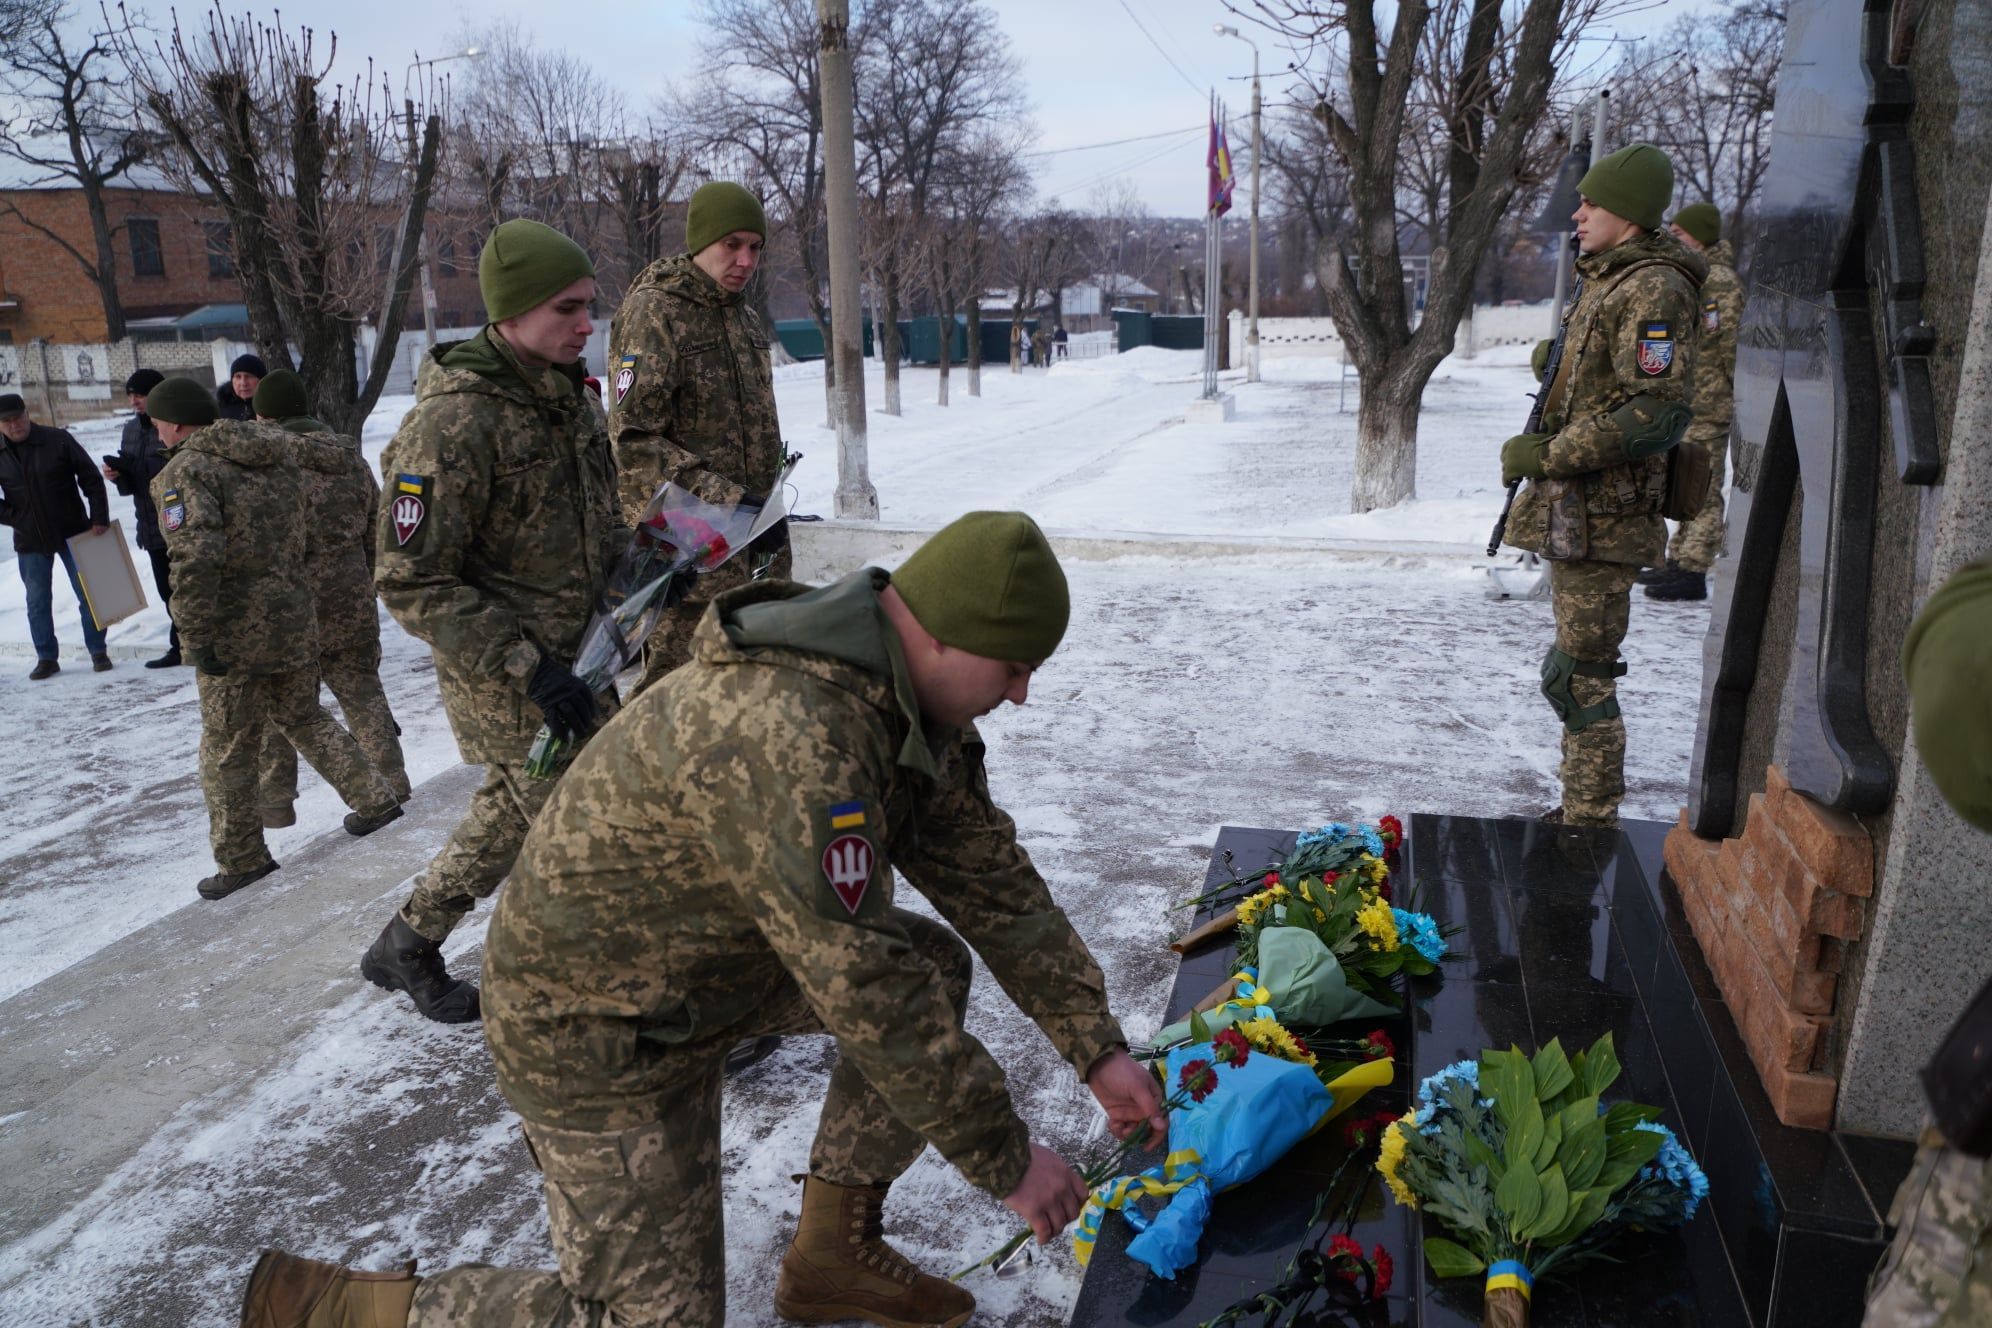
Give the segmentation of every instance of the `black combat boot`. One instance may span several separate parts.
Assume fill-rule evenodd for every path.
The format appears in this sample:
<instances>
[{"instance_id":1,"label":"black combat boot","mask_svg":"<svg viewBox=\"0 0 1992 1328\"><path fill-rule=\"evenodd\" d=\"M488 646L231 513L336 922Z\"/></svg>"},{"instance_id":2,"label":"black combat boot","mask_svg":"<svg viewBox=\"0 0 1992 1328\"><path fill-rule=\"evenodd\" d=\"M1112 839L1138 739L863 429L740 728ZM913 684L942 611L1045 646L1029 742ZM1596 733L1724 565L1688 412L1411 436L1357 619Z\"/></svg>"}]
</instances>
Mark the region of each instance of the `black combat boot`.
<instances>
[{"instance_id":1,"label":"black combat boot","mask_svg":"<svg viewBox=\"0 0 1992 1328\"><path fill-rule=\"evenodd\" d=\"M280 865L273 860L261 866L246 872L234 873L223 873L203 879L197 884L197 891L204 898L210 900L220 900L242 888L275 872Z\"/></svg>"},{"instance_id":2,"label":"black combat boot","mask_svg":"<svg viewBox=\"0 0 1992 1328\"><path fill-rule=\"evenodd\" d=\"M723 1072L729 1074L736 1073L757 1064L780 1046L781 1038L770 1035L763 1035L741 1041L731 1048L724 1061Z\"/></svg>"},{"instance_id":3,"label":"black combat boot","mask_svg":"<svg viewBox=\"0 0 1992 1328\"><path fill-rule=\"evenodd\" d=\"M100 672L113 670L114 665L107 653L100 652L92 655L93 671Z\"/></svg>"},{"instance_id":4,"label":"black combat boot","mask_svg":"<svg viewBox=\"0 0 1992 1328\"><path fill-rule=\"evenodd\" d=\"M182 655L178 646L171 646L166 653L156 658L145 662L144 667L151 669L173 668L182 666Z\"/></svg>"},{"instance_id":5,"label":"black combat boot","mask_svg":"<svg viewBox=\"0 0 1992 1328\"><path fill-rule=\"evenodd\" d=\"M1659 601L1699 601L1707 598L1706 574L1679 568L1670 562L1670 571L1664 576L1645 586L1643 592L1646 597Z\"/></svg>"},{"instance_id":6,"label":"black combat boot","mask_svg":"<svg viewBox=\"0 0 1992 1328\"><path fill-rule=\"evenodd\" d=\"M476 1022L481 1013L478 989L472 984L449 977L437 945L413 930L398 912L362 958L361 973L375 985L387 990L407 993L422 1016L441 1023Z\"/></svg>"},{"instance_id":7,"label":"black combat boot","mask_svg":"<svg viewBox=\"0 0 1992 1328\"><path fill-rule=\"evenodd\" d=\"M28 676L31 681L40 681L52 676L60 671L59 662L40 658Z\"/></svg>"},{"instance_id":8,"label":"black combat boot","mask_svg":"<svg viewBox=\"0 0 1992 1328\"><path fill-rule=\"evenodd\" d=\"M370 815L355 811L347 813L343 822L346 832L356 837L364 837L404 815L401 806L397 803L383 811Z\"/></svg>"},{"instance_id":9,"label":"black combat boot","mask_svg":"<svg viewBox=\"0 0 1992 1328\"><path fill-rule=\"evenodd\" d=\"M1680 569L1673 559L1667 558L1662 566L1642 569L1636 576L1636 584L1643 586L1651 585L1664 580Z\"/></svg>"}]
</instances>

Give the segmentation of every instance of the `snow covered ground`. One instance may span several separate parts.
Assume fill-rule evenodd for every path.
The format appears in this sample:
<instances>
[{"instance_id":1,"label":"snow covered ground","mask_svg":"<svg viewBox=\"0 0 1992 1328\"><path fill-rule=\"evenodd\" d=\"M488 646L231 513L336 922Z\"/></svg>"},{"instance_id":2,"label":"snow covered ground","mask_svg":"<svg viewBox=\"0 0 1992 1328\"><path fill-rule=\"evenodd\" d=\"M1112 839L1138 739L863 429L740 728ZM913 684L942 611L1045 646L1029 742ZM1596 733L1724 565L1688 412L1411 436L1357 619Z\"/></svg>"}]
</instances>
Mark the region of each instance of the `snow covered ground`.
<instances>
[{"instance_id":1,"label":"snow covered ground","mask_svg":"<svg viewBox=\"0 0 1992 1328\"><path fill-rule=\"evenodd\" d=\"M376 1266L414 1256L430 1270L469 1260L550 1266L536 1179L473 1032L430 1027L359 980L353 961L455 816L468 787L435 696L426 650L386 622L384 675L420 787L406 832L385 846L336 836L338 799L307 773L296 828L270 836L287 871L219 906L197 900L191 885L210 870L194 756L199 727L191 675L142 671L128 654L108 676L75 668L30 685L19 580L0 573L1 706L10 740L0 758L0 1064L28 1046L74 1079L62 1095L0 1074L0 1166L54 1197L0 1214L0 1323L226 1324L259 1242ZM1518 425L1531 383L1516 352L1443 366L1426 399L1417 503L1357 518L1346 513L1354 414L1338 414L1335 362L1272 360L1229 426L1187 426L1196 356L1147 350L1018 376L997 367L973 400L958 369L952 408L934 407L932 371L906 374L904 419L871 415L872 470L887 521L934 525L971 507L1020 506L1066 532L1373 540L1374 557L1331 557L1278 546L1252 556L1151 555L1067 562L1076 608L1069 642L1039 675L1029 705L990 718L992 788L1101 963L1130 1034L1152 1032L1174 973L1165 906L1190 892L1220 824L1292 826L1393 811L1526 815L1554 799L1557 729L1535 686L1551 623L1547 604L1492 601L1463 546L1483 540L1500 501L1494 450ZM799 1039L728 1087L729 1322L775 1323L768 1300L831 1051L825 1039ZM1706 609L1640 601L1627 645L1628 815L1669 820L1685 795ZM1075 1156L1097 1136L1090 1101L983 973L969 1020L1001 1061L1036 1137ZM1003 1240L1010 1219L929 1152L893 1193L890 1234L928 1267L958 1267ZM99 1164L64 1163L56 1142L89 1091L91 1057L127 1077L165 1073L109 1014L121 1000L170 1025L190 1049L177 1093L133 1091L116 1074L99 1091L145 1128ZM800 511L829 512L835 462L818 379L799 365L777 387L788 439L810 458L799 473ZM978 1281L979 1323L1062 1323L1079 1276L1062 1247L1024 1278ZM149 655L165 636L157 609L112 630L113 650ZM408 401L394 400L369 420L365 446L375 460ZM476 965L483 910L450 944L452 966ZM271 919L285 908L316 914L278 940Z\"/></svg>"}]
</instances>

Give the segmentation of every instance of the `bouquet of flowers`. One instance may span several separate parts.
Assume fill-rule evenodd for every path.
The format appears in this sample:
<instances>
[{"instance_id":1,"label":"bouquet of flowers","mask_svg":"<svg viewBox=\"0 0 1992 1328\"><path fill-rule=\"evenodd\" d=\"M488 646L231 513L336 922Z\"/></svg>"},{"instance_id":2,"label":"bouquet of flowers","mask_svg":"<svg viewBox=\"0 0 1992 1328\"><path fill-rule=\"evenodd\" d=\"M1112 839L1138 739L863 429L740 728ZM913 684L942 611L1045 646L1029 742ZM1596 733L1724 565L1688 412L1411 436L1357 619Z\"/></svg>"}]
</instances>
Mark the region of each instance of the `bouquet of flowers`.
<instances>
[{"instance_id":1,"label":"bouquet of flowers","mask_svg":"<svg viewBox=\"0 0 1992 1328\"><path fill-rule=\"evenodd\" d=\"M786 516L784 487L800 456L789 457L764 505L709 503L670 482L663 483L647 505L634 533L607 581L603 601L586 629L572 672L598 694L607 690L618 673L635 662L641 647L668 608L681 600L692 579L719 568ZM558 774L569 744L543 725L529 750L525 773L534 778L549 779Z\"/></svg>"},{"instance_id":2,"label":"bouquet of flowers","mask_svg":"<svg viewBox=\"0 0 1992 1328\"><path fill-rule=\"evenodd\" d=\"M1257 946L1257 964L1242 967L1229 983L1228 996L1210 1010L1197 1012L1207 1028L1221 1028L1243 1020L1269 1016L1288 1026L1306 1029L1322 1028L1351 1018L1369 1018L1391 1013L1393 1008L1353 988L1346 970L1315 931L1301 926L1270 927ZM1192 1020L1186 1019L1164 1028L1155 1039L1156 1046L1167 1047L1193 1037Z\"/></svg>"},{"instance_id":3,"label":"bouquet of flowers","mask_svg":"<svg viewBox=\"0 0 1992 1328\"><path fill-rule=\"evenodd\" d=\"M1599 1257L1624 1231L1674 1228L1691 1219L1708 1189L1706 1177L1651 1107L1623 1101L1607 1106L1600 1098L1621 1072L1609 1033L1587 1050L1567 1057L1555 1039L1530 1058L1518 1049L1483 1052L1479 1060L1458 1062L1423 1081L1416 1106L1383 1132L1377 1169L1399 1202L1431 1212L1456 1238L1426 1237L1425 1256L1438 1278L1485 1274L1483 1322L1490 1328L1526 1328L1533 1282Z\"/></svg>"}]
</instances>

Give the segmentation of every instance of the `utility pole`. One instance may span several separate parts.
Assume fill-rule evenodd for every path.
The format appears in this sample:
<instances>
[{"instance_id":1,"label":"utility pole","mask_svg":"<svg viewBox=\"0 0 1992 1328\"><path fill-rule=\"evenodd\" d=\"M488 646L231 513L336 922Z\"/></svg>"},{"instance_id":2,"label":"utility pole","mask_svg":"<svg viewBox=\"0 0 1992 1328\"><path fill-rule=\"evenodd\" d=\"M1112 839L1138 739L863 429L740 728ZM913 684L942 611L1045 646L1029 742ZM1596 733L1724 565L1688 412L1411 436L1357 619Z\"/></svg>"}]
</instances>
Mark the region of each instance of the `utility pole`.
<instances>
[{"instance_id":1,"label":"utility pole","mask_svg":"<svg viewBox=\"0 0 1992 1328\"><path fill-rule=\"evenodd\" d=\"M1575 234L1573 230L1565 232L1558 258L1551 330L1552 337L1556 335L1561 327L1575 245ZM1603 143L1606 127L1609 90L1601 89L1596 98L1590 144L1589 164L1595 167L1603 154Z\"/></svg>"},{"instance_id":2,"label":"utility pole","mask_svg":"<svg viewBox=\"0 0 1992 1328\"><path fill-rule=\"evenodd\" d=\"M849 0L816 0L820 31L819 60L823 107L826 205L830 277L832 353L835 379L831 409L838 436L838 482L834 503L835 516L871 520L879 518L878 495L869 477L862 322L858 276L857 198L854 132L854 86L849 34Z\"/></svg>"},{"instance_id":3,"label":"utility pole","mask_svg":"<svg viewBox=\"0 0 1992 1328\"><path fill-rule=\"evenodd\" d=\"M433 283L433 260L428 238L427 219L418 235L418 267L420 278L420 298L423 312L426 349L433 350L436 344L436 312L437 300ZM404 74L405 111L410 173L415 170L418 153L414 102L411 96L406 95L410 77L417 67L431 68L438 64L460 59L479 59L484 53L480 47L472 46L457 53L425 60L417 59L409 64Z\"/></svg>"},{"instance_id":4,"label":"utility pole","mask_svg":"<svg viewBox=\"0 0 1992 1328\"><path fill-rule=\"evenodd\" d=\"M1253 48L1252 117L1252 207L1250 219L1250 240L1248 302L1248 327L1246 339L1246 355L1247 383L1260 382L1260 342L1258 320L1259 300L1261 159L1261 109L1260 54L1256 44L1234 27L1217 23L1214 28L1216 34L1234 36Z\"/></svg>"}]
</instances>

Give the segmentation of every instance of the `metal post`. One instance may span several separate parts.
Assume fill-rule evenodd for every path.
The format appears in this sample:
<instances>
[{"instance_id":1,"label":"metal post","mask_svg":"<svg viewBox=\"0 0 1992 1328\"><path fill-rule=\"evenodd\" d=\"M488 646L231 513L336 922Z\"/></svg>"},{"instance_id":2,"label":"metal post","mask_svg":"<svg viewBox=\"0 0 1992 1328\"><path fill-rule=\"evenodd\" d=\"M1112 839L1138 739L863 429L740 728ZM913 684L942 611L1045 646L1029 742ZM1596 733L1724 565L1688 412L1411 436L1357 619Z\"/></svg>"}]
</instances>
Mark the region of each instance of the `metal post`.
<instances>
[{"instance_id":1,"label":"metal post","mask_svg":"<svg viewBox=\"0 0 1992 1328\"><path fill-rule=\"evenodd\" d=\"M1574 229L1565 235L1558 258L1556 290L1551 331L1551 337L1556 335L1561 326L1568 286L1569 270L1576 252L1576 242ZM1589 165L1595 167L1603 154L1603 144L1607 121L1608 89L1600 89L1595 105L1590 145Z\"/></svg>"},{"instance_id":2,"label":"metal post","mask_svg":"<svg viewBox=\"0 0 1992 1328\"><path fill-rule=\"evenodd\" d=\"M816 0L820 34L819 55L823 107L826 204L830 276L832 349L836 383L831 397L838 438L838 484L833 505L836 516L875 520L879 517L878 495L868 475L868 448L859 274L852 59L849 44L849 0Z\"/></svg>"},{"instance_id":3,"label":"metal post","mask_svg":"<svg viewBox=\"0 0 1992 1328\"><path fill-rule=\"evenodd\" d=\"M1254 45L1254 67L1252 117L1253 190L1250 236L1248 313L1248 328L1246 340L1247 383L1260 382L1259 285L1260 251L1261 140L1261 87L1259 73L1259 53Z\"/></svg>"}]
</instances>

